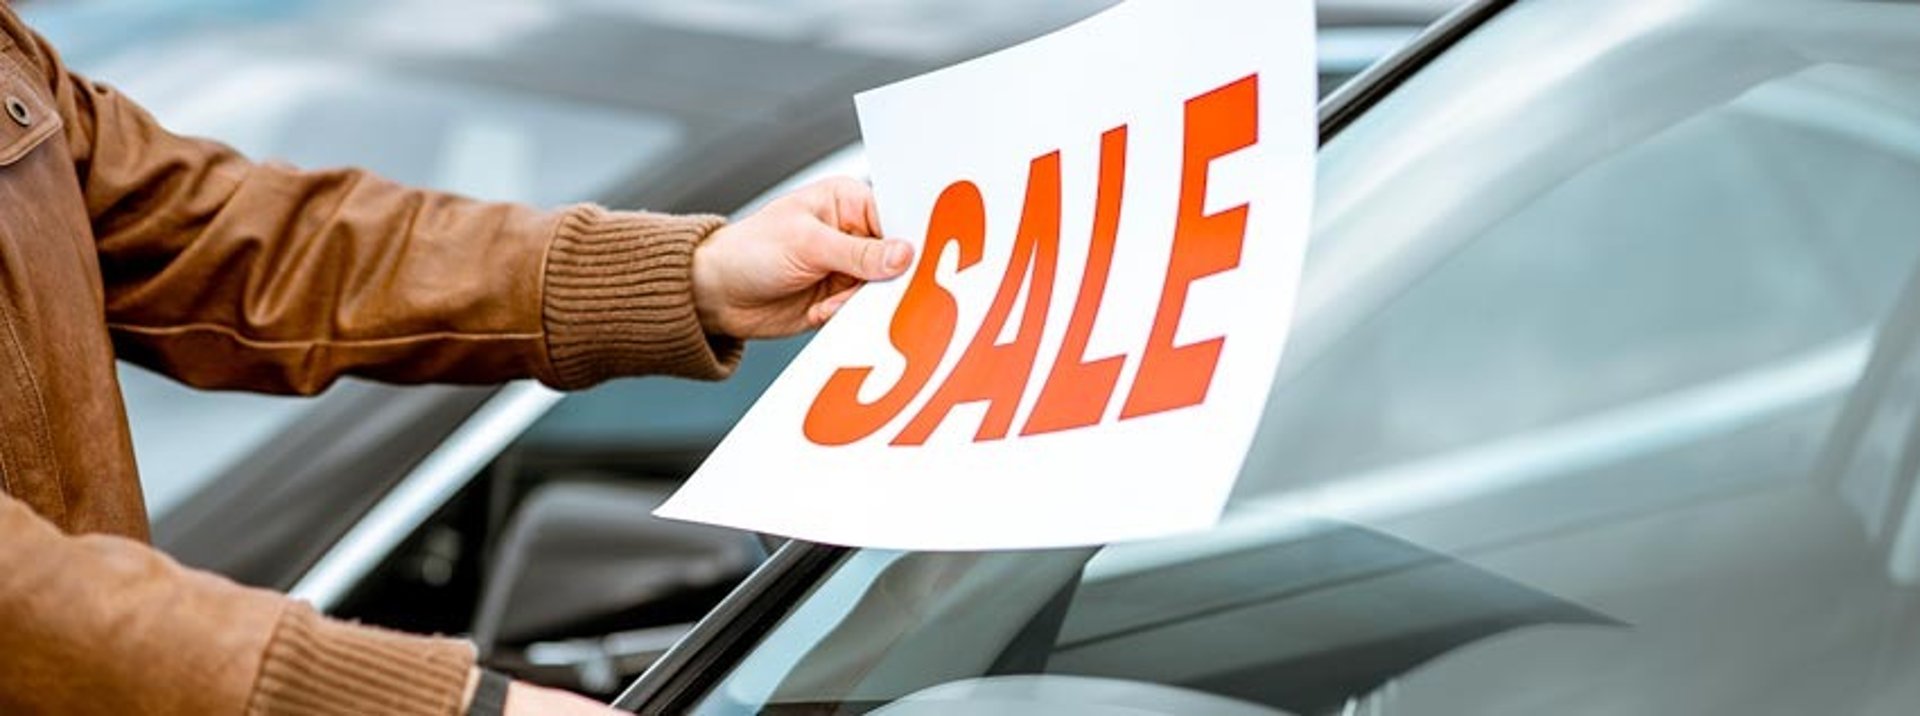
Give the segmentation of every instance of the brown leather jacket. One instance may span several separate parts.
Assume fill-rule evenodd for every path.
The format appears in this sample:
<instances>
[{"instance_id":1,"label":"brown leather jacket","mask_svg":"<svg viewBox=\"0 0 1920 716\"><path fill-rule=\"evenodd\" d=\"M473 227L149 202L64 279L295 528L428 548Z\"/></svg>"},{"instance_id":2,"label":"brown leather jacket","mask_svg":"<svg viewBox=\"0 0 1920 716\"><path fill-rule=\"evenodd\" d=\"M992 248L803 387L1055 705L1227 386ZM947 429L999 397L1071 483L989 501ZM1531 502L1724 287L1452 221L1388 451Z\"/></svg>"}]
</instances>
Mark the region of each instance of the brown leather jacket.
<instances>
[{"instance_id":1,"label":"brown leather jacket","mask_svg":"<svg viewBox=\"0 0 1920 716\"><path fill-rule=\"evenodd\" d=\"M348 374L396 382L494 382L533 376L560 389L585 386L615 375L653 373L720 378L737 358L737 344L705 336L690 306L691 247L720 224L717 218L615 213L587 205L552 213L405 188L355 170L308 172L248 161L220 144L172 135L116 90L66 71L55 53L0 4L0 307L0 714L456 713L473 656L465 642L400 635L328 620L283 597L180 567L146 545L146 517L113 366L116 355L201 387L309 394Z\"/></svg>"}]
</instances>

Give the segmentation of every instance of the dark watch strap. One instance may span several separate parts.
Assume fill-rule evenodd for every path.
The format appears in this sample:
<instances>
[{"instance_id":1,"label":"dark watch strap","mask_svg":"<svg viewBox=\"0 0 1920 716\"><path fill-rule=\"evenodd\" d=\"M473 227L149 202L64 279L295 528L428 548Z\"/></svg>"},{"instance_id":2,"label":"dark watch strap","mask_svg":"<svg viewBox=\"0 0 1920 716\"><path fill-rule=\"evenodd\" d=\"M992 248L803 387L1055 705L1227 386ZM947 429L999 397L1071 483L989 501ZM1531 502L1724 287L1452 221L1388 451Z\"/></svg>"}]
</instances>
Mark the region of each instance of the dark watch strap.
<instances>
[{"instance_id":1,"label":"dark watch strap","mask_svg":"<svg viewBox=\"0 0 1920 716\"><path fill-rule=\"evenodd\" d=\"M511 682L509 678L492 670L482 669L479 680L467 711L467 716L503 716L509 687Z\"/></svg>"}]
</instances>

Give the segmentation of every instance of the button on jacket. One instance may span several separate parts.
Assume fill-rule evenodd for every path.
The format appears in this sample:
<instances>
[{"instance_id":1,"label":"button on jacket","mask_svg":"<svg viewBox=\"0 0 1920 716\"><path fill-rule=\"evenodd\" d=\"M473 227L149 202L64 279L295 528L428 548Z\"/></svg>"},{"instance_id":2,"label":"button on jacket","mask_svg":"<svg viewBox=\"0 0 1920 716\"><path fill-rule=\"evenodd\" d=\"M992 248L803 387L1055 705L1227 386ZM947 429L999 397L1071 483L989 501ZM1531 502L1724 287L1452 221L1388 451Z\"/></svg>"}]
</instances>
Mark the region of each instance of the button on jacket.
<instances>
[{"instance_id":1,"label":"button on jacket","mask_svg":"<svg viewBox=\"0 0 1920 716\"><path fill-rule=\"evenodd\" d=\"M717 218L612 212L584 205L552 213L410 189L355 170L307 172L249 161L220 144L170 134L128 98L66 70L56 54L0 4L0 322L0 714L456 713L473 656L465 642L410 636L332 621L286 598L181 567L145 545L147 522L113 364L116 355L199 387L308 394L347 374L394 382L485 383L532 377L563 390L640 372L721 378L738 359L738 343L705 336L692 309L689 269L693 247L721 223Z\"/></svg>"}]
</instances>

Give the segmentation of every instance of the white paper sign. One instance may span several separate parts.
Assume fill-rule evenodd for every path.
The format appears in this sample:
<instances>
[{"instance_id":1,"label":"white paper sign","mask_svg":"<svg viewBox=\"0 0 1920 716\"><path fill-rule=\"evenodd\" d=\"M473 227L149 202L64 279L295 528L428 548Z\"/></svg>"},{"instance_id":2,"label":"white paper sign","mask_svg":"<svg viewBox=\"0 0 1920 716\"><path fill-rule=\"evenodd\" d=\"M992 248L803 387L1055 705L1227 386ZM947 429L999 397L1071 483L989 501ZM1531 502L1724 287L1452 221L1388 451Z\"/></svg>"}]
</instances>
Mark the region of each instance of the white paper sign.
<instances>
[{"instance_id":1,"label":"white paper sign","mask_svg":"<svg viewBox=\"0 0 1920 716\"><path fill-rule=\"evenodd\" d=\"M831 543L906 549L1006 549L1106 543L1205 528L1217 521L1250 444L1287 334L1308 229L1316 136L1313 8L1310 0L1133 0L1059 32L995 54L863 94L856 99L885 233L919 242L920 251L908 277L863 288L805 349L659 515Z\"/></svg>"}]
</instances>

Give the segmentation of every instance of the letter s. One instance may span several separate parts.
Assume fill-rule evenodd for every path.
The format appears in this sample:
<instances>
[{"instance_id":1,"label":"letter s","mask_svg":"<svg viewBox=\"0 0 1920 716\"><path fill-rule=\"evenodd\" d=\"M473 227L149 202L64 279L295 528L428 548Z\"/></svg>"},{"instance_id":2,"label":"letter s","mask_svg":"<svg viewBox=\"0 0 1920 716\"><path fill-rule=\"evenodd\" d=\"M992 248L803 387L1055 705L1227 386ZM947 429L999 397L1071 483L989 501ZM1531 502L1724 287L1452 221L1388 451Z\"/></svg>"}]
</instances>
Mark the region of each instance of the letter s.
<instances>
[{"instance_id":1,"label":"letter s","mask_svg":"<svg viewBox=\"0 0 1920 716\"><path fill-rule=\"evenodd\" d=\"M832 374L812 403L803 423L804 437L817 444L832 446L849 444L868 437L896 417L929 382L952 340L959 309L952 295L935 281L935 272L949 244L958 249L957 265L962 271L983 258L985 235L985 211L983 195L974 183L960 180L948 186L937 199L930 215L924 251L890 324L890 341L907 363L901 379L885 394L871 404L859 400L859 389L873 370L872 366L841 367Z\"/></svg>"}]
</instances>

